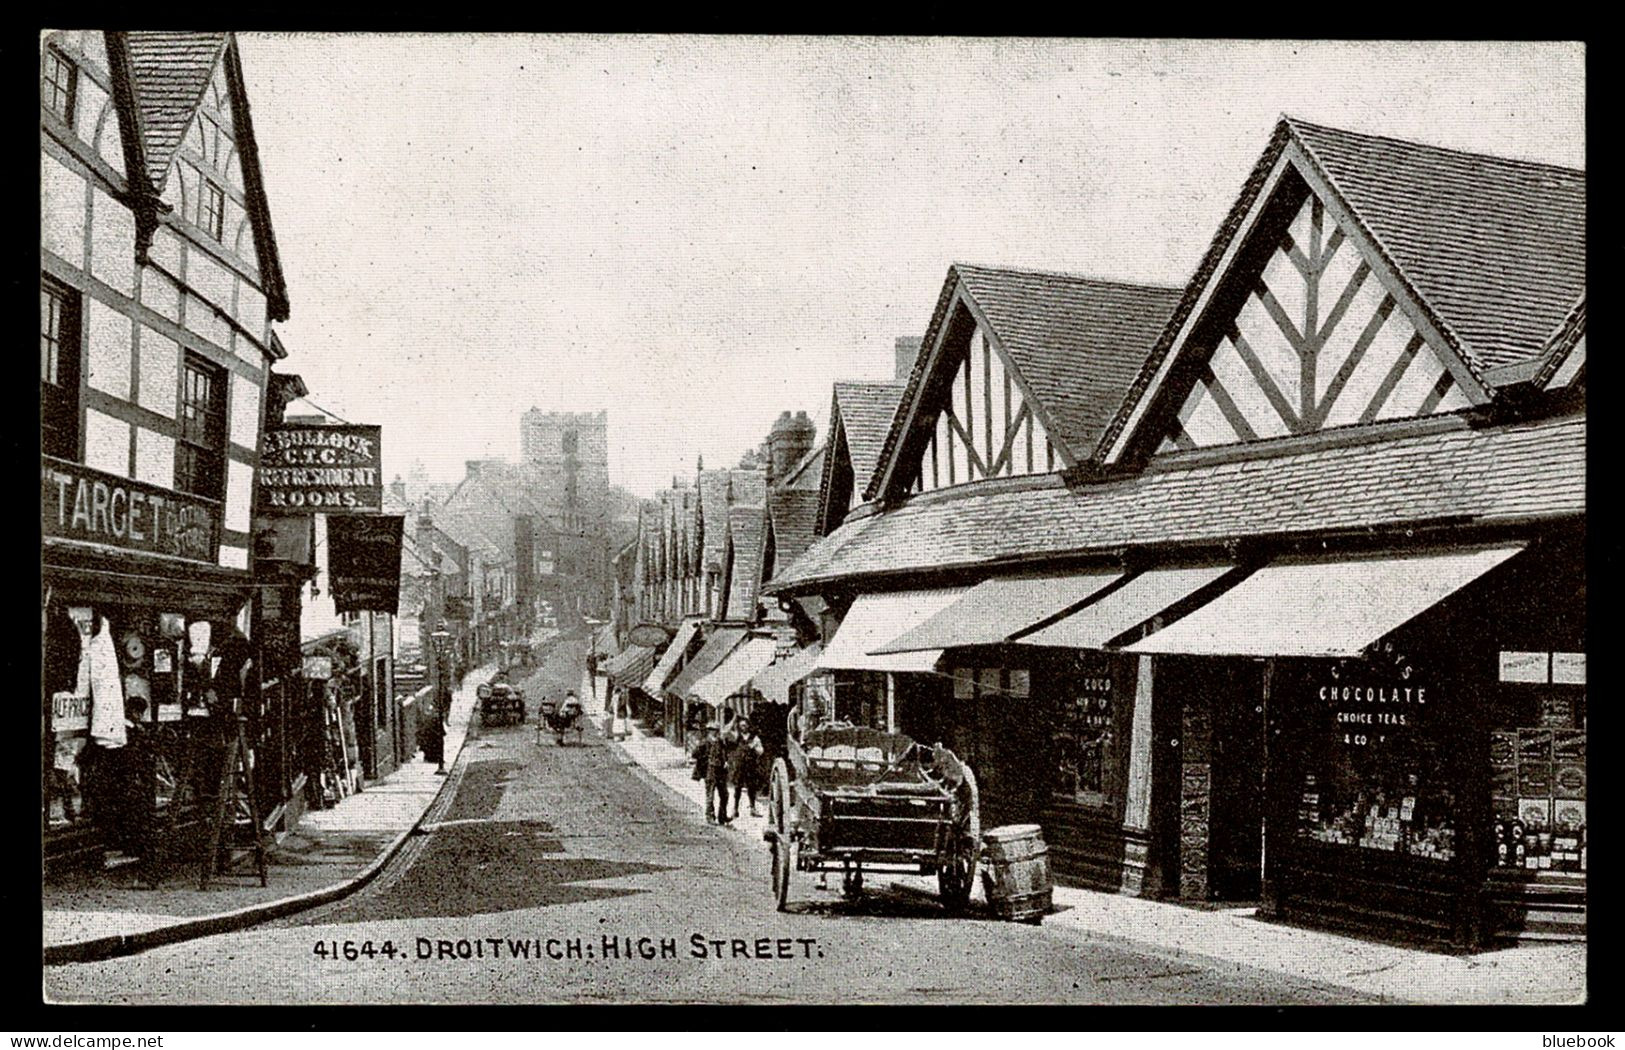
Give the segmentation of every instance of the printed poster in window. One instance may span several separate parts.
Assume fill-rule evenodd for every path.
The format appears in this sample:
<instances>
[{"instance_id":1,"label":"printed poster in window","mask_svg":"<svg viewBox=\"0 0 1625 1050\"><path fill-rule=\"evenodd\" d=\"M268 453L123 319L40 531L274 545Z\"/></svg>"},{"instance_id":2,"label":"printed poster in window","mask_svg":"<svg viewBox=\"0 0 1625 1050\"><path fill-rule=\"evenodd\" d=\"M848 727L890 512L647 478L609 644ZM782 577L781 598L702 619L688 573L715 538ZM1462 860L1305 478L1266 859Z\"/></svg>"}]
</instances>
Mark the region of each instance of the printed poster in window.
<instances>
[{"instance_id":1,"label":"printed poster in window","mask_svg":"<svg viewBox=\"0 0 1625 1050\"><path fill-rule=\"evenodd\" d=\"M1057 794L1069 801L1091 806L1109 805L1112 794L1110 779L1112 746L1111 685L1109 675L1075 677L1065 682L1058 702L1053 739L1057 757Z\"/></svg>"}]
</instances>

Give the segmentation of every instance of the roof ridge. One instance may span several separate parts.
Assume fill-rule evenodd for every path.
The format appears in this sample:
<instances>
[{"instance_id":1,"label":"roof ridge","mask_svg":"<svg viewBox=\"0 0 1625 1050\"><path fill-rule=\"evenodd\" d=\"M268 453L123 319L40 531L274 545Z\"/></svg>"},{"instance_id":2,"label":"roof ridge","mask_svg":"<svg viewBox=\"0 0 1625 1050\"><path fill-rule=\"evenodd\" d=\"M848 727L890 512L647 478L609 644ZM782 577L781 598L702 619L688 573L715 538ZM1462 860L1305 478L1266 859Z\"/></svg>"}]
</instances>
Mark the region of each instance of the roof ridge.
<instances>
[{"instance_id":1,"label":"roof ridge","mask_svg":"<svg viewBox=\"0 0 1625 1050\"><path fill-rule=\"evenodd\" d=\"M1587 169L1570 167L1549 162L1456 148L1423 141L1373 133L1312 122L1283 113L1279 118L1295 129L1302 128L1382 142L1392 143L1412 148L1428 150L1436 152L1533 168L1545 169L1584 177Z\"/></svg>"},{"instance_id":2,"label":"roof ridge","mask_svg":"<svg viewBox=\"0 0 1625 1050\"><path fill-rule=\"evenodd\" d=\"M1155 283L1111 277L1102 277L1071 271L1025 266L996 265L955 261L950 265L957 270L977 270L991 272L1063 277L1073 280L1095 284L1139 290L1183 292L1185 285Z\"/></svg>"}]
</instances>

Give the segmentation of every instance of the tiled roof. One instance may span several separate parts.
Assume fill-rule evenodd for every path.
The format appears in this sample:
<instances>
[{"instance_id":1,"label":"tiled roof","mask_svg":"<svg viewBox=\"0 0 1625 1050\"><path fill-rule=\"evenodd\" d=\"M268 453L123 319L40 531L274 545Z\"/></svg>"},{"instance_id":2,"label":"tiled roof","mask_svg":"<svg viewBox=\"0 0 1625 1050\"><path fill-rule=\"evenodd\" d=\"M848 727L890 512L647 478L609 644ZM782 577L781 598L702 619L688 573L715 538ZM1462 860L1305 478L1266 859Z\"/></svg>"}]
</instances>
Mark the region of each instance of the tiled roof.
<instances>
[{"instance_id":1,"label":"tiled roof","mask_svg":"<svg viewBox=\"0 0 1625 1050\"><path fill-rule=\"evenodd\" d=\"M1068 274L955 264L950 273L957 273L971 299L984 314L996 340L1004 348L1044 412L1055 425L1049 435L1078 458L1087 457L1161 333L1183 292L1183 288L1126 284Z\"/></svg>"},{"instance_id":2,"label":"tiled roof","mask_svg":"<svg viewBox=\"0 0 1625 1050\"><path fill-rule=\"evenodd\" d=\"M732 505L736 507L743 506L763 507L765 503L767 485L765 471L736 469L730 472L732 491Z\"/></svg>"},{"instance_id":3,"label":"tiled roof","mask_svg":"<svg viewBox=\"0 0 1625 1050\"><path fill-rule=\"evenodd\" d=\"M733 506L729 512L729 523L733 541L733 564L724 619L746 621L753 619L761 580L766 508L759 506Z\"/></svg>"},{"instance_id":4,"label":"tiled roof","mask_svg":"<svg viewBox=\"0 0 1625 1050\"><path fill-rule=\"evenodd\" d=\"M700 471L698 479L700 506L704 528L702 559L704 569L715 565L720 571L726 551L729 471L725 469Z\"/></svg>"},{"instance_id":5,"label":"tiled roof","mask_svg":"<svg viewBox=\"0 0 1625 1050\"><path fill-rule=\"evenodd\" d=\"M834 384L834 398L839 411L854 474L854 492L864 493L880 464L888 433L906 385L898 382L839 381Z\"/></svg>"},{"instance_id":6,"label":"tiled roof","mask_svg":"<svg viewBox=\"0 0 1625 1050\"><path fill-rule=\"evenodd\" d=\"M788 489L803 489L817 493L820 483L825 443L820 443L804 455L776 484L780 487Z\"/></svg>"},{"instance_id":7,"label":"tiled roof","mask_svg":"<svg viewBox=\"0 0 1625 1050\"><path fill-rule=\"evenodd\" d=\"M766 587L769 592L866 574L977 566L1023 558L1107 552L1136 546L1215 544L1239 538L1396 526L1456 517L1485 522L1582 515L1585 510L1585 418L1568 417L1487 429L1457 429L1411 434L1372 443L1311 448L1237 461L1199 462L1069 488L1057 475L1023 480L1018 486L994 481L914 498L894 511L851 521L818 542Z\"/></svg>"},{"instance_id":8,"label":"tiled roof","mask_svg":"<svg viewBox=\"0 0 1625 1050\"><path fill-rule=\"evenodd\" d=\"M140 118L147 172L154 189L163 189L174 156L204 97L227 40L226 32L131 31L126 35L134 98Z\"/></svg>"},{"instance_id":9,"label":"tiled roof","mask_svg":"<svg viewBox=\"0 0 1625 1050\"><path fill-rule=\"evenodd\" d=\"M1481 370L1538 355L1586 287L1586 176L1585 171L1452 150L1289 120L1297 138L1404 277L1453 332L1472 363Z\"/></svg>"},{"instance_id":10,"label":"tiled roof","mask_svg":"<svg viewBox=\"0 0 1625 1050\"><path fill-rule=\"evenodd\" d=\"M775 488L768 492L768 506L775 546L774 560L777 567L788 566L806 550L816 538L816 522L819 500L819 492L803 489Z\"/></svg>"}]
</instances>

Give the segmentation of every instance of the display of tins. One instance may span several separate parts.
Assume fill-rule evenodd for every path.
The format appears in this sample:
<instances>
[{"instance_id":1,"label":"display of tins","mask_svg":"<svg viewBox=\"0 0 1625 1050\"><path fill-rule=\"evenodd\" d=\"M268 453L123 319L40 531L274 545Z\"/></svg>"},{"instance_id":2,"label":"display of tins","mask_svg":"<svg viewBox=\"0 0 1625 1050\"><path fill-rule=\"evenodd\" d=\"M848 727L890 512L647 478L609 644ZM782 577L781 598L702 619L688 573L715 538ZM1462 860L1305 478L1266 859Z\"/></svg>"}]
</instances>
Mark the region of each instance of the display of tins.
<instances>
[{"instance_id":1,"label":"display of tins","mask_svg":"<svg viewBox=\"0 0 1625 1050\"><path fill-rule=\"evenodd\" d=\"M1521 798L1518 803L1518 813L1525 830L1526 837L1533 833L1537 833L1551 826L1551 801L1546 798Z\"/></svg>"},{"instance_id":2,"label":"display of tins","mask_svg":"<svg viewBox=\"0 0 1625 1050\"><path fill-rule=\"evenodd\" d=\"M1558 764L1584 764L1586 753L1586 733L1582 730L1569 730L1565 731L1553 731L1553 757Z\"/></svg>"},{"instance_id":3,"label":"display of tins","mask_svg":"<svg viewBox=\"0 0 1625 1050\"><path fill-rule=\"evenodd\" d=\"M1550 731L1534 730L1525 730L1519 733L1519 764L1533 764L1550 763L1552 754L1551 750L1552 740Z\"/></svg>"},{"instance_id":4,"label":"display of tins","mask_svg":"<svg viewBox=\"0 0 1625 1050\"><path fill-rule=\"evenodd\" d=\"M1551 768L1549 764L1534 765L1520 764L1518 773L1519 796L1550 796L1552 787Z\"/></svg>"},{"instance_id":5,"label":"display of tins","mask_svg":"<svg viewBox=\"0 0 1625 1050\"><path fill-rule=\"evenodd\" d=\"M1584 765L1560 765L1555 769L1553 794L1560 800L1583 800L1586 796L1586 773Z\"/></svg>"},{"instance_id":6,"label":"display of tins","mask_svg":"<svg viewBox=\"0 0 1625 1050\"><path fill-rule=\"evenodd\" d=\"M1515 766L1518 744L1518 735L1516 731L1498 730L1490 734L1490 765L1497 769Z\"/></svg>"}]
</instances>

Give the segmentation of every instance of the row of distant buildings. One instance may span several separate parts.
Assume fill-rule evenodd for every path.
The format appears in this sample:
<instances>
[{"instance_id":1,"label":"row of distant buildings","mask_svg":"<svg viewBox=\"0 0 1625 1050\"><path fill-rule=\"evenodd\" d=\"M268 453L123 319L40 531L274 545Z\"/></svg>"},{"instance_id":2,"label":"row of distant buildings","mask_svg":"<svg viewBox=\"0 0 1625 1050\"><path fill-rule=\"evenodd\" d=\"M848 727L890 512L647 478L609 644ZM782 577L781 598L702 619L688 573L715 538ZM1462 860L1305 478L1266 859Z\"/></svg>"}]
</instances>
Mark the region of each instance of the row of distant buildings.
<instances>
[{"instance_id":1,"label":"row of distant buildings","mask_svg":"<svg viewBox=\"0 0 1625 1050\"><path fill-rule=\"evenodd\" d=\"M616 557L615 629L599 642L610 678L671 736L727 705L772 726L791 702L822 718L888 728L952 747L977 772L985 825L1039 824L1059 881L1148 897L1261 902L1265 914L1441 941L1584 935L1587 872L1585 625L1585 173L1281 120L1187 283L1169 288L1009 267L951 266L920 341L900 341L893 383L836 383L822 440L800 414L779 419L759 465L680 478L641 509L638 537Z\"/></svg>"}]
</instances>

